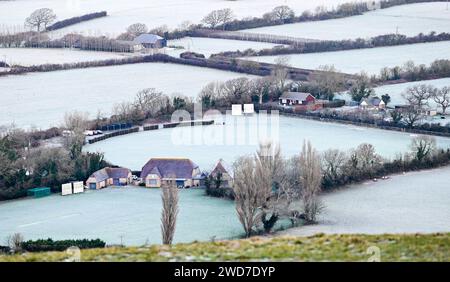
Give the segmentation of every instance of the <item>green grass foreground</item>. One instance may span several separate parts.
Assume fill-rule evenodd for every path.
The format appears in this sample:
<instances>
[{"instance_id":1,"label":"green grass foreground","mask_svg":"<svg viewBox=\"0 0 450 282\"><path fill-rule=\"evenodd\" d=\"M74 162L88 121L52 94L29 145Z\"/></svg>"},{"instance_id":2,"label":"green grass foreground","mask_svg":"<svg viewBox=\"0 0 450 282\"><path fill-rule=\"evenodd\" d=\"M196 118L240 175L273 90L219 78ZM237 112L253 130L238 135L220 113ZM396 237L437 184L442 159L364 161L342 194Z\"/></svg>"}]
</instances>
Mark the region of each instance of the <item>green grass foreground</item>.
<instances>
[{"instance_id":1,"label":"green grass foreground","mask_svg":"<svg viewBox=\"0 0 450 282\"><path fill-rule=\"evenodd\" d=\"M435 234L385 235L325 235L321 234L310 237L276 237L272 238L256 237L250 239L226 241L180 244L169 246L156 245L144 247L110 248L85 250L81 250L81 261L188 261L367 261L379 251L380 260L384 262L393 261L450 261L450 233L439 233ZM65 252L48 252L44 253L29 253L17 255L0 255L0 261L24 262L43 261L66 261L70 256Z\"/></svg>"}]
</instances>

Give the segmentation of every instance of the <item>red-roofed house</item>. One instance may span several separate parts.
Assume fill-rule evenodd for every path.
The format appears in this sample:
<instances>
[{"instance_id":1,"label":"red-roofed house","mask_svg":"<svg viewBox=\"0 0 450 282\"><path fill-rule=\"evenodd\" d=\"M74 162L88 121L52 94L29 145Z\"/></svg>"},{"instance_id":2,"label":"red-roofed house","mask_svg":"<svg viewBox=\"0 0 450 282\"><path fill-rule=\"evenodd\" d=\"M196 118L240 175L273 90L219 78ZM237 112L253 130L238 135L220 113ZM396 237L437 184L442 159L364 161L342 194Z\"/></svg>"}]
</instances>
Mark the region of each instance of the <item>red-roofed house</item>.
<instances>
[{"instance_id":1,"label":"red-roofed house","mask_svg":"<svg viewBox=\"0 0 450 282\"><path fill-rule=\"evenodd\" d=\"M202 177L199 167L189 159L181 158L152 158L142 167L141 176L142 180L145 181L145 186L149 188L158 188L173 183L180 188L187 188L201 185L199 184Z\"/></svg>"},{"instance_id":2,"label":"red-roofed house","mask_svg":"<svg viewBox=\"0 0 450 282\"><path fill-rule=\"evenodd\" d=\"M307 105L314 104L316 100L312 95L308 93L296 92L285 92L279 99L279 104L282 105L294 106L297 105Z\"/></svg>"}]
</instances>

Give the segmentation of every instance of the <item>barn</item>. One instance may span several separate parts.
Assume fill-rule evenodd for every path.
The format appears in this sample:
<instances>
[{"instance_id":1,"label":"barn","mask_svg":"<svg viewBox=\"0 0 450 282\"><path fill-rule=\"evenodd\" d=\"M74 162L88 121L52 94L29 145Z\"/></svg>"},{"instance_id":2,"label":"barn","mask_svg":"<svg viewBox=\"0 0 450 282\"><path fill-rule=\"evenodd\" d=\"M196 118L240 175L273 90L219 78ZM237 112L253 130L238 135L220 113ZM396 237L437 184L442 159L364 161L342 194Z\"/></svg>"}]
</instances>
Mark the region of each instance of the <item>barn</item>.
<instances>
[{"instance_id":1,"label":"barn","mask_svg":"<svg viewBox=\"0 0 450 282\"><path fill-rule=\"evenodd\" d=\"M126 186L132 182L132 174L130 169L124 168L112 168L108 167L97 171L92 174L88 179L86 183L89 189L101 189L110 186Z\"/></svg>"},{"instance_id":2,"label":"barn","mask_svg":"<svg viewBox=\"0 0 450 282\"><path fill-rule=\"evenodd\" d=\"M145 181L145 186L149 188L159 188L166 185L174 184L180 188L187 188L201 185L199 184L202 177L199 167L189 159L183 158L152 158L142 167L141 176L142 180Z\"/></svg>"},{"instance_id":3,"label":"barn","mask_svg":"<svg viewBox=\"0 0 450 282\"><path fill-rule=\"evenodd\" d=\"M153 34L142 34L140 35L134 39L134 42L140 44L145 48L151 48L149 49L158 48L163 48L167 46L167 41L163 37Z\"/></svg>"}]
</instances>

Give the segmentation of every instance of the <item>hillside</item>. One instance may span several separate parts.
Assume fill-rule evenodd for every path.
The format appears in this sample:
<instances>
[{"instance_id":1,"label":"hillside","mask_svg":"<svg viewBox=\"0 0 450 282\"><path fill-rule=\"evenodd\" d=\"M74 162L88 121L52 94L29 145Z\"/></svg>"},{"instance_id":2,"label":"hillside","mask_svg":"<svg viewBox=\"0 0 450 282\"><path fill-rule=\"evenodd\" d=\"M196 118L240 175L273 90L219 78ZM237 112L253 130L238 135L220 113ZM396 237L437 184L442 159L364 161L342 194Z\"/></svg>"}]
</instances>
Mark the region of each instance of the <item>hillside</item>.
<instances>
[{"instance_id":1,"label":"hillside","mask_svg":"<svg viewBox=\"0 0 450 282\"><path fill-rule=\"evenodd\" d=\"M183 244L178 244L171 247L156 245L145 247L114 248L83 250L81 254L81 261L367 261L375 254L368 251L375 247L379 248L381 261L450 261L450 233L435 233L437 234L385 235L325 235L321 234L310 237L287 237L265 238L257 237L246 240L241 240ZM69 256L64 252L52 252L48 253L38 253L8 256L0 256L0 261L64 261Z\"/></svg>"}]
</instances>

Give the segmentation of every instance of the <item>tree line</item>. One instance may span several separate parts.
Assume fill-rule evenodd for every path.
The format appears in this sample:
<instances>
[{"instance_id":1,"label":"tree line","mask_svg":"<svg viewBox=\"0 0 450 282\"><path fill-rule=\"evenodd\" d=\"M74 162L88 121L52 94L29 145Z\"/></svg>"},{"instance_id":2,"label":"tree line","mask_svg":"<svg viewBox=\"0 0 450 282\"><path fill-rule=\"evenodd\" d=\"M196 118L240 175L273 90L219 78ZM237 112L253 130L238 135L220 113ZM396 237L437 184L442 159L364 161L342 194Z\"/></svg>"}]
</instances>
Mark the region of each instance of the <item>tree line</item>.
<instances>
[{"instance_id":1,"label":"tree line","mask_svg":"<svg viewBox=\"0 0 450 282\"><path fill-rule=\"evenodd\" d=\"M428 34L423 34L421 33L415 36L407 37L409 36L398 34L389 34L377 36L367 39L362 38L341 40L336 40L316 41L286 46L278 46L268 49L263 49L258 51L251 49L235 51L229 51L212 54L211 57L231 57L235 58L240 57L267 56L314 53L361 49L403 45L430 42L450 41L450 33L441 33L431 32ZM219 33L217 37L221 37Z\"/></svg>"},{"instance_id":2,"label":"tree line","mask_svg":"<svg viewBox=\"0 0 450 282\"><path fill-rule=\"evenodd\" d=\"M33 133L28 133L23 130L11 127L3 131L0 140L0 201L22 197L26 196L27 190L36 187L50 187L53 192L58 192L61 188L61 184L86 178L94 172L109 165L104 159L103 154L97 153L86 153L82 152L82 147L84 143L84 131L87 127L82 114L78 113L75 113L66 115L65 122L65 127L73 133L63 138L63 144L59 147L48 147L44 146L36 147L32 145L33 139Z\"/></svg>"}]
</instances>

